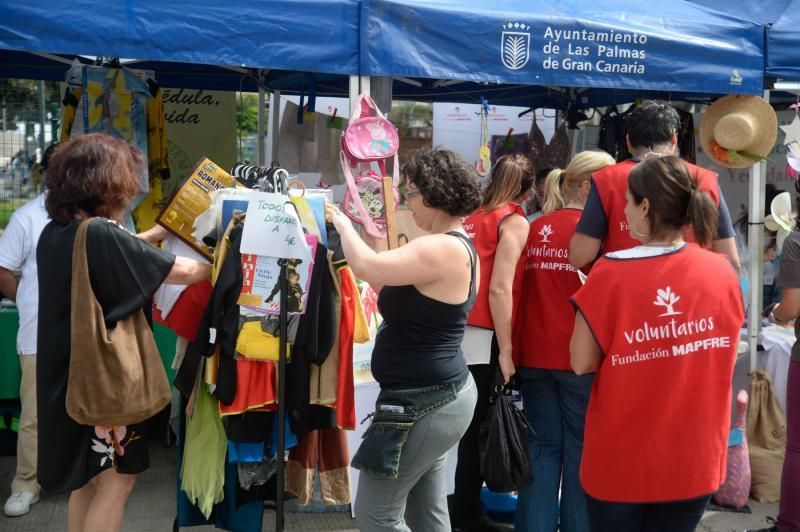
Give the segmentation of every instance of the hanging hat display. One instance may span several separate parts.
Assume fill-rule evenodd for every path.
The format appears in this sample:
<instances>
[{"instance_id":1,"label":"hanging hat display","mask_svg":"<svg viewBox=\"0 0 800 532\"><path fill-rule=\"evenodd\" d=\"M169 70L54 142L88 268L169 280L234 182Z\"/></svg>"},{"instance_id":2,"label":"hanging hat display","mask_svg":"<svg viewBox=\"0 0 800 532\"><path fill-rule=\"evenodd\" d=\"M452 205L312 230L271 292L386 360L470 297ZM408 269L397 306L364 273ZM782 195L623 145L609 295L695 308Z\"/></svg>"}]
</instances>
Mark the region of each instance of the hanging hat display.
<instances>
[{"instance_id":1,"label":"hanging hat display","mask_svg":"<svg viewBox=\"0 0 800 532\"><path fill-rule=\"evenodd\" d=\"M714 102L704 113L700 127L700 139L704 150L718 165L730 168L747 168L766 158L773 147L777 137L778 123L776 113L767 101L757 96L735 95L727 95Z\"/></svg>"}]
</instances>

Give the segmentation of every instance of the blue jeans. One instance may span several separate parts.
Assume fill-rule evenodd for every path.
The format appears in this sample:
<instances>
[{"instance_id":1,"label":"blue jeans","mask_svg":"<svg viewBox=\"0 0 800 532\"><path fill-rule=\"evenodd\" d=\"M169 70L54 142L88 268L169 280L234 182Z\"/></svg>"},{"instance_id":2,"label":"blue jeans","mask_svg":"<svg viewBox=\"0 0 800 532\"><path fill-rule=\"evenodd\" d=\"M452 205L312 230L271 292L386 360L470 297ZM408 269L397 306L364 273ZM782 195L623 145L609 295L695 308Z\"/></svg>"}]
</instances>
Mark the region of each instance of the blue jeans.
<instances>
[{"instance_id":1,"label":"blue jeans","mask_svg":"<svg viewBox=\"0 0 800 532\"><path fill-rule=\"evenodd\" d=\"M529 441L531 464L534 481L532 485L520 491L515 518L515 530L531 532L553 532L558 528L562 532L585 532L588 528L586 496L580 484L579 471L584 439L584 425L594 374L579 376L571 371L550 370L531 368L519 368L518 372L522 380L521 389L525 415L537 434L535 439L531 434ZM559 487L561 487L561 498L559 506Z\"/></svg>"},{"instance_id":2,"label":"blue jeans","mask_svg":"<svg viewBox=\"0 0 800 532\"><path fill-rule=\"evenodd\" d=\"M590 527L586 529L595 532L694 532L698 525L711 498L711 494L699 498L683 501L658 503L631 504L600 501L588 496L589 519Z\"/></svg>"}]
</instances>

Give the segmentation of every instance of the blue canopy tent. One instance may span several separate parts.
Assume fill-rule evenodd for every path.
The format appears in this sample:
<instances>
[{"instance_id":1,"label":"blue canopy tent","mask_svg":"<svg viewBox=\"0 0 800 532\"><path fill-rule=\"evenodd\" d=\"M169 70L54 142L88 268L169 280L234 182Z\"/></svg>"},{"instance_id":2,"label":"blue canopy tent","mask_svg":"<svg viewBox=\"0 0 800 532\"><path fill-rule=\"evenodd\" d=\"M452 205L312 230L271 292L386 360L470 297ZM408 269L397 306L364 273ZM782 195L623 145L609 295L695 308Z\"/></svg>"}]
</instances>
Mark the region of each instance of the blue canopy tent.
<instances>
[{"instance_id":1,"label":"blue canopy tent","mask_svg":"<svg viewBox=\"0 0 800 532\"><path fill-rule=\"evenodd\" d=\"M363 0L361 7L361 74L367 75L561 87L684 93L760 93L763 89L764 53L764 33L761 25L681 0L657 3L616 0L602 4L577 0L555 0L526 4L513 0Z\"/></svg>"},{"instance_id":2,"label":"blue canopy tent","mask_svg":"<svg viewBox=\"0 0 800 532\"><path fill-rule=\"evenodd\" d=\"M774 23L786 9L791 0L762 0L758 2L732 2L729 0L689 0L690 2L708 7L717 11L734 15L742 19L762 23Z\"/></svg>"},{"instance_id":3,"label":"blue canopy tent","mask_svg":"<svg viewBox=\"0 0 800 532\"><path fill-rule=\"evenodd\" d=\"M800 0L792 0L781 15L768 30L767 76L796 81L800 81L800 41Z\"/></svg>"},{"instance_id":4,"label":"blue canopy tent","mask_svg":"<svg viewBox=\"0 0 800 532\"><path fill-rule=\"evenodd\" d=\"M147 60L135 66L173 74L176 81L218 77L225 69L264 69L346 75L358 74L358 42L359 0L273 0L267 3L233 0L223 3L213 0L197 0L193 2L164 2L157 0L137 0L99 5L91 0L77 0L67 3L51 0L18 4L5 11L0 23L0 50L52 54L101 56ZM59 57L49 55L35 59L12 54L2 57L4 75L34 70L51 72ZM232 75L231 86L238 89L237 76ZM180 67L173 63L192 65Z\"/></svg>"},{"instance_id":5,"label":"blue canopy tent","mask_svg":"<svg viewBox=\"0 0 800 532\"><path fill-rule=\"evenodd\" d=\"M759 2L739 2L735 3L728 0L689 0L689 1L754 22L769 24L767 34L766 75L771 78L793 80L800 80L800 54L797 50L800 45L800 0L763 0Z\"/></svg>"}]
</instances>

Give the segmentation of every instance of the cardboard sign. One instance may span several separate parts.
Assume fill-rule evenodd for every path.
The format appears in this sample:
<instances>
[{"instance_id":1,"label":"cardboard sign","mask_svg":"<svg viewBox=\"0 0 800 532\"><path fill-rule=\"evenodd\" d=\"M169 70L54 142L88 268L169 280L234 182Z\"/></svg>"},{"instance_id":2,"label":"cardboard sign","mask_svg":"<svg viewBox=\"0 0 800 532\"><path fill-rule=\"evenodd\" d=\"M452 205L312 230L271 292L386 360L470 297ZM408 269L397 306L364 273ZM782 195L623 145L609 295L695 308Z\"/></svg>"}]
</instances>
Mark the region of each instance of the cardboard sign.
<instances>
[{"instance_id":1,"label":"cardboard sign","mask_svg":"<svg viewBox=\"0 0 800 532\"><path fill-rule=\"evenodd\" d=\"M210 208L211 200L210 196L213 191L233 186L236 180L209 159L204 157L199 162L192 173L174 192L168 201L166 206L157 219L157 223L165 228L187 244L195 249L210 261L213 257L211 251L207 246L197 243L192 236L194 220Z\"/></svg>"},{"instance_id":2,"label":"cardboard sign","mask_svg":"<svg viewBox=\"0 0 800 532\"><path fill-rule=\"evenodd\" d=\"M309 263L312 259L296 209L287 196L271 193L253 193L249 198L246 220L243 232L241 246L241 253L270 257L290 259L299 259Z\"/></svg>"}]
</instances>

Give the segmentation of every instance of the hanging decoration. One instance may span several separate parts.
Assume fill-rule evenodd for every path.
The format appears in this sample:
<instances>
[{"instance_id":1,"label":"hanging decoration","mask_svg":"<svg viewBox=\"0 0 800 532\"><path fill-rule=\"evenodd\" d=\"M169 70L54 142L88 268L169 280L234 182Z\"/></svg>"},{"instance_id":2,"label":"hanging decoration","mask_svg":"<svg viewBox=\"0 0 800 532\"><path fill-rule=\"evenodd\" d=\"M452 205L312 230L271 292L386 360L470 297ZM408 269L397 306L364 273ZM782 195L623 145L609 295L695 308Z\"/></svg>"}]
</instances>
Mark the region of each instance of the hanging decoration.
<instances>
[{"instance_id":1,"label":"hanging decoration","mask_svg":"<svg viewBox=\"0 0 800 532\"><path fill-rule=\"evenodd\" d=\"M800 102L790 105L790 108L795 110L795 116L790 124L779 126L785 134L784 145L788 145L794 142L800 141L800 116L797 114L800 109ZM797 98L800 99L800 93Z\"/></svg>"},{"instance_id":2,"label":"hanging decoration","mask_svg":"<svg viewBox=\"0 0 800 532\"><path fill-rule=\"evenodd\" d=\"M481 96L481 109L479 113L481 126L481 145L479 149L479 158L475 165L476 171L480 177L485 177L491 170L491 151L489 147L488 124L488 119L490 108L487 99Z\"/></svg>"},{"instance_id":3,"label":"hanging decoration","mask_svg":"<svg viewBox=\"0 0 800 532\"><path fill-rule=\"evenodd\" d=\"M800 113L800 93L798 93L796 103L789 107L795 110L795 115L791 123L781 127L785 134L784 145L787 146L787 161L786 174L791 177L796 178L800 175L800 116L797 115Z\"/></svg>"}]
</instances>

